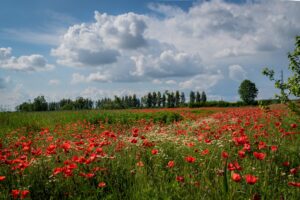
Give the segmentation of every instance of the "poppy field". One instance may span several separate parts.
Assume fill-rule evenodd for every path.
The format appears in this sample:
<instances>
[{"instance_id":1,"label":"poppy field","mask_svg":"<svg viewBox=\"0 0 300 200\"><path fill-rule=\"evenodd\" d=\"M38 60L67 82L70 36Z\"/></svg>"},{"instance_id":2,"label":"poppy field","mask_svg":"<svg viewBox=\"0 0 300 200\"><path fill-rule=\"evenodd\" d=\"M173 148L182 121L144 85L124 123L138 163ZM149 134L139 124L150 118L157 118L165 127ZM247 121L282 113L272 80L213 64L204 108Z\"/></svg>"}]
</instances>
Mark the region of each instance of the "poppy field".
<instances>
[{"instance_id":1,"label":"poppy field","mask_svg":"<svg viewBox=\"0 0 300 200\"><path fill-rule=\"evenodd\" d=\"M300 199L300 118L285 110L275 106L270 111L254 107L235 108L167 109L130 110L116 111L79 111L43 113L1 113L0 166L0 199Z\"/></svg>"}]
</instances>

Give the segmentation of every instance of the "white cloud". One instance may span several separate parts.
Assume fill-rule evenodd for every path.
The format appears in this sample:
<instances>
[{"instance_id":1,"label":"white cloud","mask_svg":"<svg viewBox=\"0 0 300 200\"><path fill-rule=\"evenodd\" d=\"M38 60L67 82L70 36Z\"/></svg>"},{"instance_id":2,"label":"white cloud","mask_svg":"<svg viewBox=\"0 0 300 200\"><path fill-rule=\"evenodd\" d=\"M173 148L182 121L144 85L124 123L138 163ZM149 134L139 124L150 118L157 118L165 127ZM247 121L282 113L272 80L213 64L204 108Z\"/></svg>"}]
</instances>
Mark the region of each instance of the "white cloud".
<instances>
[{"instance_id":1,"label":"white cloud","mask_svg":"<svg viewBox=\"0 0 300 200\"><path fill-rule=\"evenodd\" d=\"M284 55L293 46L294 36L300 32L300 25L297 21L300 17L299 6L288 2L270 1L251 1L239 4L231 3L220 0L196 2L187 12L177 7L160 4L150 4L150 9L155 12L150 15L145 15L130 13L115 15L102 14L95 12L94 21L90 23L75 24L68 29L57 48L52 49L52 55L56 57L59 64L70 66L84 67L92 67L89 75L73 74L71 83L87 82L130 82L137 81L158 84L177 85L166 81L170 79L177 81L180 87L185 89L199 87L208 89L214 87L220 80L226 78L218 70L225 71L229 66L229 78L236 80L257 75L260 71L259 67L264 65L270 61L274 62L274 55ZM197 80L202 78L206 85ZM252 68L245 68L241 66L248 66ZM235 63L241 64L237 67ZM154 16L159 13L158 17Z\"/></svg>"},{"instance_id":2,"label":"white cloud","mask_svg":"<svg viewBox=\"0 0 300 200\"><path fill-rule=\"evenodd\" d=\"M176 81L174 80L167 80L165 83L169 85L173 85L176 84Z\"/></svg>"},{"instance_id":3,"label":"white cloud","mask_svg":"<svg viewBox=\"0 0 300 200\"><path fill-rule=\"evenodd\" d=\"M75 84L85 82L86 80L85 81L85 76L78 73L74 73L73 75L72 73L72 77L71 84Z\"/></svg>"},{"instance_id":4,"label":"white cloud","mask_svg":"<svg viewBox=\"0 0 300 200\"><path fill-rule=\"evenodd\" d=\"M298 21L300 17L299 6L293 4L276 1L256 1L240 4L230 3L220 0L214 0L210 1L200 1L185 12L179 9L175 10L170 5L167 10L166 6L156 8L157 11L164 13L167 17L163 19L158 19L148 18L148 28L145 35L154 38L159 38L161 42L166 42L172 44L180 50L183 50L189 53L193 53L198 52L205 62L211 63L216 58L248 56L253 56L265 52L271 53L278 50L285 52L293 43L295 35L299 34L300 28ZM172 15L168 16L169 10L172 10ZM152 5L151 9L156 9Z\"/></svg>"},{"instance_id":5,"label":"white cloud","mask_svg":"<svg viewBox=\"0 0 300 200\"><path fill-rule=\"evenodd\" d=\"M34 54L26 56L15 57L11 55L12 50L9 46L8 48L0 48L0 68L18 71L41 71L50 70L54 68L54 66L52 65L47 63L47 61L44 56L38 54Z\"/></svg>"},{"instance_id":6,"label":"white cloud","mask_svg":"<svg viewBox=\"0 0 300 200\"><path fill-rule=\"evenodd\" d=\"M230 66L229 67L229 76L232 80L239 81L243 80L243 79L247 78L247 73L242 66L238 65L232 65Z\"/></svg>"},{"instance_id":7,"label":"white cloud","mask_svg":"<svg viewBox=\"0 0 300 200\"><path fill-rule=\"evenodd\" d=\"M51 85L59 85L60 84L60 80L54 79L50 79L52 80L49 80L48 84Z\"/></svg>"},{"instance_id":8,"label":"white cloud","mask_svg":"<svg viewBox=\"0 0 300 200\"><path fill-rule=\"evenodd\" d=\"M180 89L190 89L201 90L205 90L205 91L214 86L221 80L224 78L224 77L220 71L217 72L219 73L213 74L209 74L211 75L206 74L202 75L204 74L197 75L187 80L180 82L179 85Z\"/></svg>"}]
</instances>

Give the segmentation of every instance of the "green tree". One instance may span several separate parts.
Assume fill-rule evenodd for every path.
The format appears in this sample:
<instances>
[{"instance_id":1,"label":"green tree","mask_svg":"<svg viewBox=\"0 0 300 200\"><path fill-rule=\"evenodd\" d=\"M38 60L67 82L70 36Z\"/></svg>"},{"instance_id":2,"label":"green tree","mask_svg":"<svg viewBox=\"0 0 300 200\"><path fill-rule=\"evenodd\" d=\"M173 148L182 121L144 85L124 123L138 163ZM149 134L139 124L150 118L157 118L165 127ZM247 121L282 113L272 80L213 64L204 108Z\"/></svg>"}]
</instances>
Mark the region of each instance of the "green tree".
<instances>
[{"instance_id":1,"label":"green tree","mask_svg":"<svg viewBox=\"0 0 300 200\"><path fill-rule=\"evenodd\" d=\"M151 92L149 92L147 96L147 107L150 108L152 107L153 103L152 104L153 101Z\"/></svg>"},{"instance_id":2,"label":"green tree","mask_svg":"<svg viewBox=\"0 0 300 200\"><path fill-rule=\"evenodd\" d=\"M159 90L157 93L157 106L160 107L161 107L162 101L161 93Z\"/></svg>"},{"instance_id":3,"label":"green tree","mask_svg":"<svg viewBox=\"0 0 300 200\"><path fill-rule=\"evenodd\" d=\"M201 102L205 103L207 101L207 97L205 92L203 91L202 90L201 98Z\"/></svg>"},{"instance_id":4,"label":"green tree","mask_svg":"<svg viewBox=\"0 0 300 200\"><path fill-rule=\"evenodd\" d=\"M33 104L33 110L36 111L47 111L48 107L47 101L45 100L44 96L39 96L35 98Z\"/></svg>"},{"instance_id":5,"label":"green tree","mask_svg":"<svg viewBox=\"0 0 300 200\"><path fill-rule=\"evenodd\" d=\"M201 96L199 91L197 91L196 94L196 103L200 103L201 99Z\"/></svg>"},{"instance_id":6,"label":"green tree","mask_svg":"<svg viewBox=\"0 0 300 200\"><path fill-rule=\"evenodd\" d=\"M184 92L181 92L180 100L182 101L180 103L183 107L185 103L185 96Z\"/></svg>"},{"instance_id":7,"label":"green tree","mask_svg":"<svg viewBox=\"0 0 300 200\"><path fill-rule=\"evenodd\" d=\"M165 92L162 97L161 103L162 101L162 107L165 107L166 105L166 97Z\"/></svg>"},{"instance_id":8,"label":"green tree","mask_svg":"<svg viewBox=\"0 0 300 200\"><path fill-rule=\"evenodd\" d=\"M247 104L252 104L257 96L258 92L258 90L255 85L254 83L249 80L244 80L241 84L238 91L239 94L241 99Z\"/></svg>"},{"instance_id":9,"label":"green tree","mask_svg":"<svg viewBox=\"0 0 300 200\"><path fill-rule=\"evenodd\" d=\"M196 92L192 91L190 93L190 104L196 103L195 102L195 93Z\"/></svg>"},{"instance_id":10,"label":"green tree","mask_svg":"<svg viewBox=\"0 0 300 200\"><path fill-rule=\"evenodd\" d=\"M175 107L179 107L180 103L180 94L178 90L177 90L175 94Z\"/></svg>"},{"instance_id":11,"label":"green tree","mask_svg":"<svg viewBox=\"0 0 300 200\"><path fill-rule=\"evenodd\" d=\"M276 94L276 97L280 99L282 103L288 103L290 108L297 113L300 114L300 111L299 106L289 100L289 95L293 95L296 97L300 97L300 36L296 36L295 48L293 52L289 52L288 54L289 64L288 68L291 72L291 76L289 77L288 78L286 82L283 82L283 80L273 78L275 74L274 70L271 70L267 68L264 68L262 72L264 75L268 76L271 81L275 81L275 88L277 88L281 90L281 91L280 95Z\"/></svg>"}]
</instances>

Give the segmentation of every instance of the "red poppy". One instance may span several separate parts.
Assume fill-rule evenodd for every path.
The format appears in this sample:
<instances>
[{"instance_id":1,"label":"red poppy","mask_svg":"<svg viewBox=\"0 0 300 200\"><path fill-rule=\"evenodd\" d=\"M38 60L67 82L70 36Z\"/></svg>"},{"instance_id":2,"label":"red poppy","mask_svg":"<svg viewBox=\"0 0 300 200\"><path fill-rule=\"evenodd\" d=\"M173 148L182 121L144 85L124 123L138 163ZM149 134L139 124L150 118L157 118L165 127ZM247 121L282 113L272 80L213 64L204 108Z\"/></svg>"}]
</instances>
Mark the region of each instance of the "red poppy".
<instances>
[{"instance_id":1,"label":"red poppy","mask_svg":"<svg viewBox=\"0 0 300 200\"><path fill-rule=\"evenodd\" d=\"M173 168L175 164L175 162L173 161L169 161L167 165L168 168Z\"/></svg>"},{"instance_id":2,"label":"red poppy","mask_svg":"<svg viewBox=\"0 0 300 200\"><path fill-rule=\"evenodd\" d=\"M239 157L241 158L245 158L246 156L246 154L244 150L240 150L238 153Z\"/></svg>"},{"instance_id":3,"label":"red poppy","mask_svg":"<svg viewBox=\"0 0 300 200\"><path fill-rule=\"evenodd\" d=\"M283 166L287 167L291 164L287 161L286 161L282 163L283 165Z\"/></svg>"},{"instance_id":4,"label":"red poppy","mask_svg":"<svg viewBox=\"0 0 300 200\"><path fill-rule=\"evenodd\" d=\"M6 178L6 176L0 176L0 181L4 181Z\"/></svg>"},{"instance_id":5,"label":"red poppy","mask_svg":"<svg viewBox=\"0 0 300 200\"><path fill-rule=\"evenodd\" d=\"M242 148L246 151L250 151L251 149L251 148L250 144L244 144L244 148Z\"/></svg>"},{"instance_id":6,"label":"red poppy","mask_svg":"<svg viewBox=\"0 0 300 200\"><path fill-rule=\"evenodd\" d=\"M296 128L297 126L297 124L293 123L291 124L290 125L291 128Z\"/></svg>"},{"instance_id":7,"label":"red poppy","mask_svg":"<svg viewBox=\"0 0 300 200\"><path fill-rule=\"evenodd\" d=\"M299 187L300 189L300 182L289 182L288 185L290 186Z\"/></svg>"},{"instance_id":8,"label":"red poppy","mask_svg":"<svg viewBox=\"0 0 300 200\"><path fill-rule=\"evenodd\" d=\"M143 167L144 165L145 164L141 161L139 161L136 165L140 167Z\"/></svg>"},{"instance_id":9,"label":"red poppy","mask_svg":"<svg viewBox=\"0 0 300 200\"><path fill-rule=\"evenodd\" d=\"M256 158L260 160L264 160L266 156L266 154L265 153L253 152L253 154Z\"/></svg>"},{"instance_id":10,"label":"red poppy","mask_svg":"<svg viewBox=\"0 0 300 200\"><path fill-rule=\"evenodd\" d=\"M272 149L270 150L274 152L277 151L278 147L274 145L273 144L270 148Z\"/></svg>"},{"instance_id":11,"label":"red poppy","mask_svg":"<svg viewBox=\"0 0 300 200\"><path fill-rule=\"evenodd\" d=\"M229 157L229 154L225 151L222 152L222 157L225 159Z\"/></svg>"},{"instance_id":12,"label":"red poppy","mask_svg":"<svg viewBox=\"0 0 300 200\"><path fill-rule=\"evenodd\" d=\"M186 162L193 163L196 161L196 158L195 158L191 156L186 156L188 157L185 157Z\"/></svg>"},{"instance_id":13,"label":"red poppy","mask_svg":"<svg viewBox=\"0 0 300 200\"><path fill-rule=\"evenodd\" d=\"M156 149L152 149L151 153L154 155L156 155L158 152L158 150Z\"/></svg>"},{"instance_id":14,"label":"red poppy","mask_svg":"<svg viewBox=\"0 0 300 200\"><path fill-rule=\"evenodd\" d=\"M240 182L242 178L240 175L241 174L233 173L232 173L231 177L233 181L238 182Z\"/></svg>"},{"instance_id":15,"label":"red poppy","mask_svg":"<svg viewBox=\"0 0 300 200\"><path fill-rule=\"evenodd\" d=\"M298 170L297 168L293 168L291 169L290 170L291 175L292 174L296 174Z\"/></svg>"},{"instance_id":16,"label":"red poppy","mask_svg":"<svg viewBox=\"0 0 300 200\"><path fill-rule=\"evenodd\" d=\"M184 177L182 176L177 176L176 179L176 181L180 182L184 182Z\"/></svg>"},{"instance_id":17,"label":"red poppy","mask_svg":"<svg viewBox=\"0 0 300 200\"><path fill-rule=\"evenodd\" d=\"M15 189L11 191L11 193L14 199L17 199L19 197L20 191Z\"/></svg>"},{"instance_id":18,"label":"red poppy","mask_svg":"<svg viewBox=\"0 0 300 200\"><path fill-rule=\"evenodd\" d=\"M202 151L201 154L201 155L205 155L209 154L209 149L206 149Z\"/></svg>"},{"instance_id":19,"label":"red poppy","mask_svg":"<svg viewBox=\"0 0 300 200\"><path fill-rule=\"evenodd\" d=\"M266 143L262 141L260 141L258 145L258 149L262 149L266 148Z\"/></svg>"},{"instance_id":20,"label":"red poppy","mask_svg":"<svg viewBox=\"0 0 300 200\"><path fill-rule=\"evenodd\" d=\"M21 199L23 199L27 197L30 192L28 191L30 190L25 190L21 191Z\"/></svg>"},{"instance_id":21,"label":"red poppy","mask_svg":"<svg viewBox=\"0 0 300 200\"><path fill-rule=\"evenodd\" d=\"M131 141L131 143L135 143L133 144L137 143L137 139L135 138L134 137Z\"/></svg>"},{"instance_id":22,"label":"red poppy","mask_svg":"<svg viewBox=\"0 0 300 200\"><path fill-rule=\"evenodd\" d=\"M252 175L248 174L246 175L245 176L246 182L251 185L255 184L257 182L258 178Z\"/></svg>"},{"instance_id":23,"label":"red poppy","mask_svg":"<svg viewBox=\"0 0 300 200\"><path fill-rule=\"evenodd\" d=\"M104 188L106 185L106 183L104 182L100 182L98 185L99 188Z\"/></svg>"}]
</instances>

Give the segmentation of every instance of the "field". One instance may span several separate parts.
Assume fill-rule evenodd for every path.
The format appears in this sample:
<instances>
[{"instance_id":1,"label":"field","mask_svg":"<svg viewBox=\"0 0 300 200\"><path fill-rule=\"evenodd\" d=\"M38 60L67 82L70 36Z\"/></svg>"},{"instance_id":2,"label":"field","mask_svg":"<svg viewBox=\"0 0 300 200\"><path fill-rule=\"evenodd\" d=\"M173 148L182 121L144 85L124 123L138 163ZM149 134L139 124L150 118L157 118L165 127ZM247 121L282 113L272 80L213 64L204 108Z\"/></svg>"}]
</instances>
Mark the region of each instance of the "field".
<instances>
[{"instance_id":1,"label":"field","mask_svg":"<svg viewBox=\"0 0 300 200\"><path fill-rule=\"evenodd\" d=\"M300 119L282 107L275 106L270 110L264 110L257 107L231 108L212 108L190 109L186 108L102 111L97 110L85 111L36 112L26 113L0 113L0 199L300 199Z\"/></svg>"}]
</instances>

